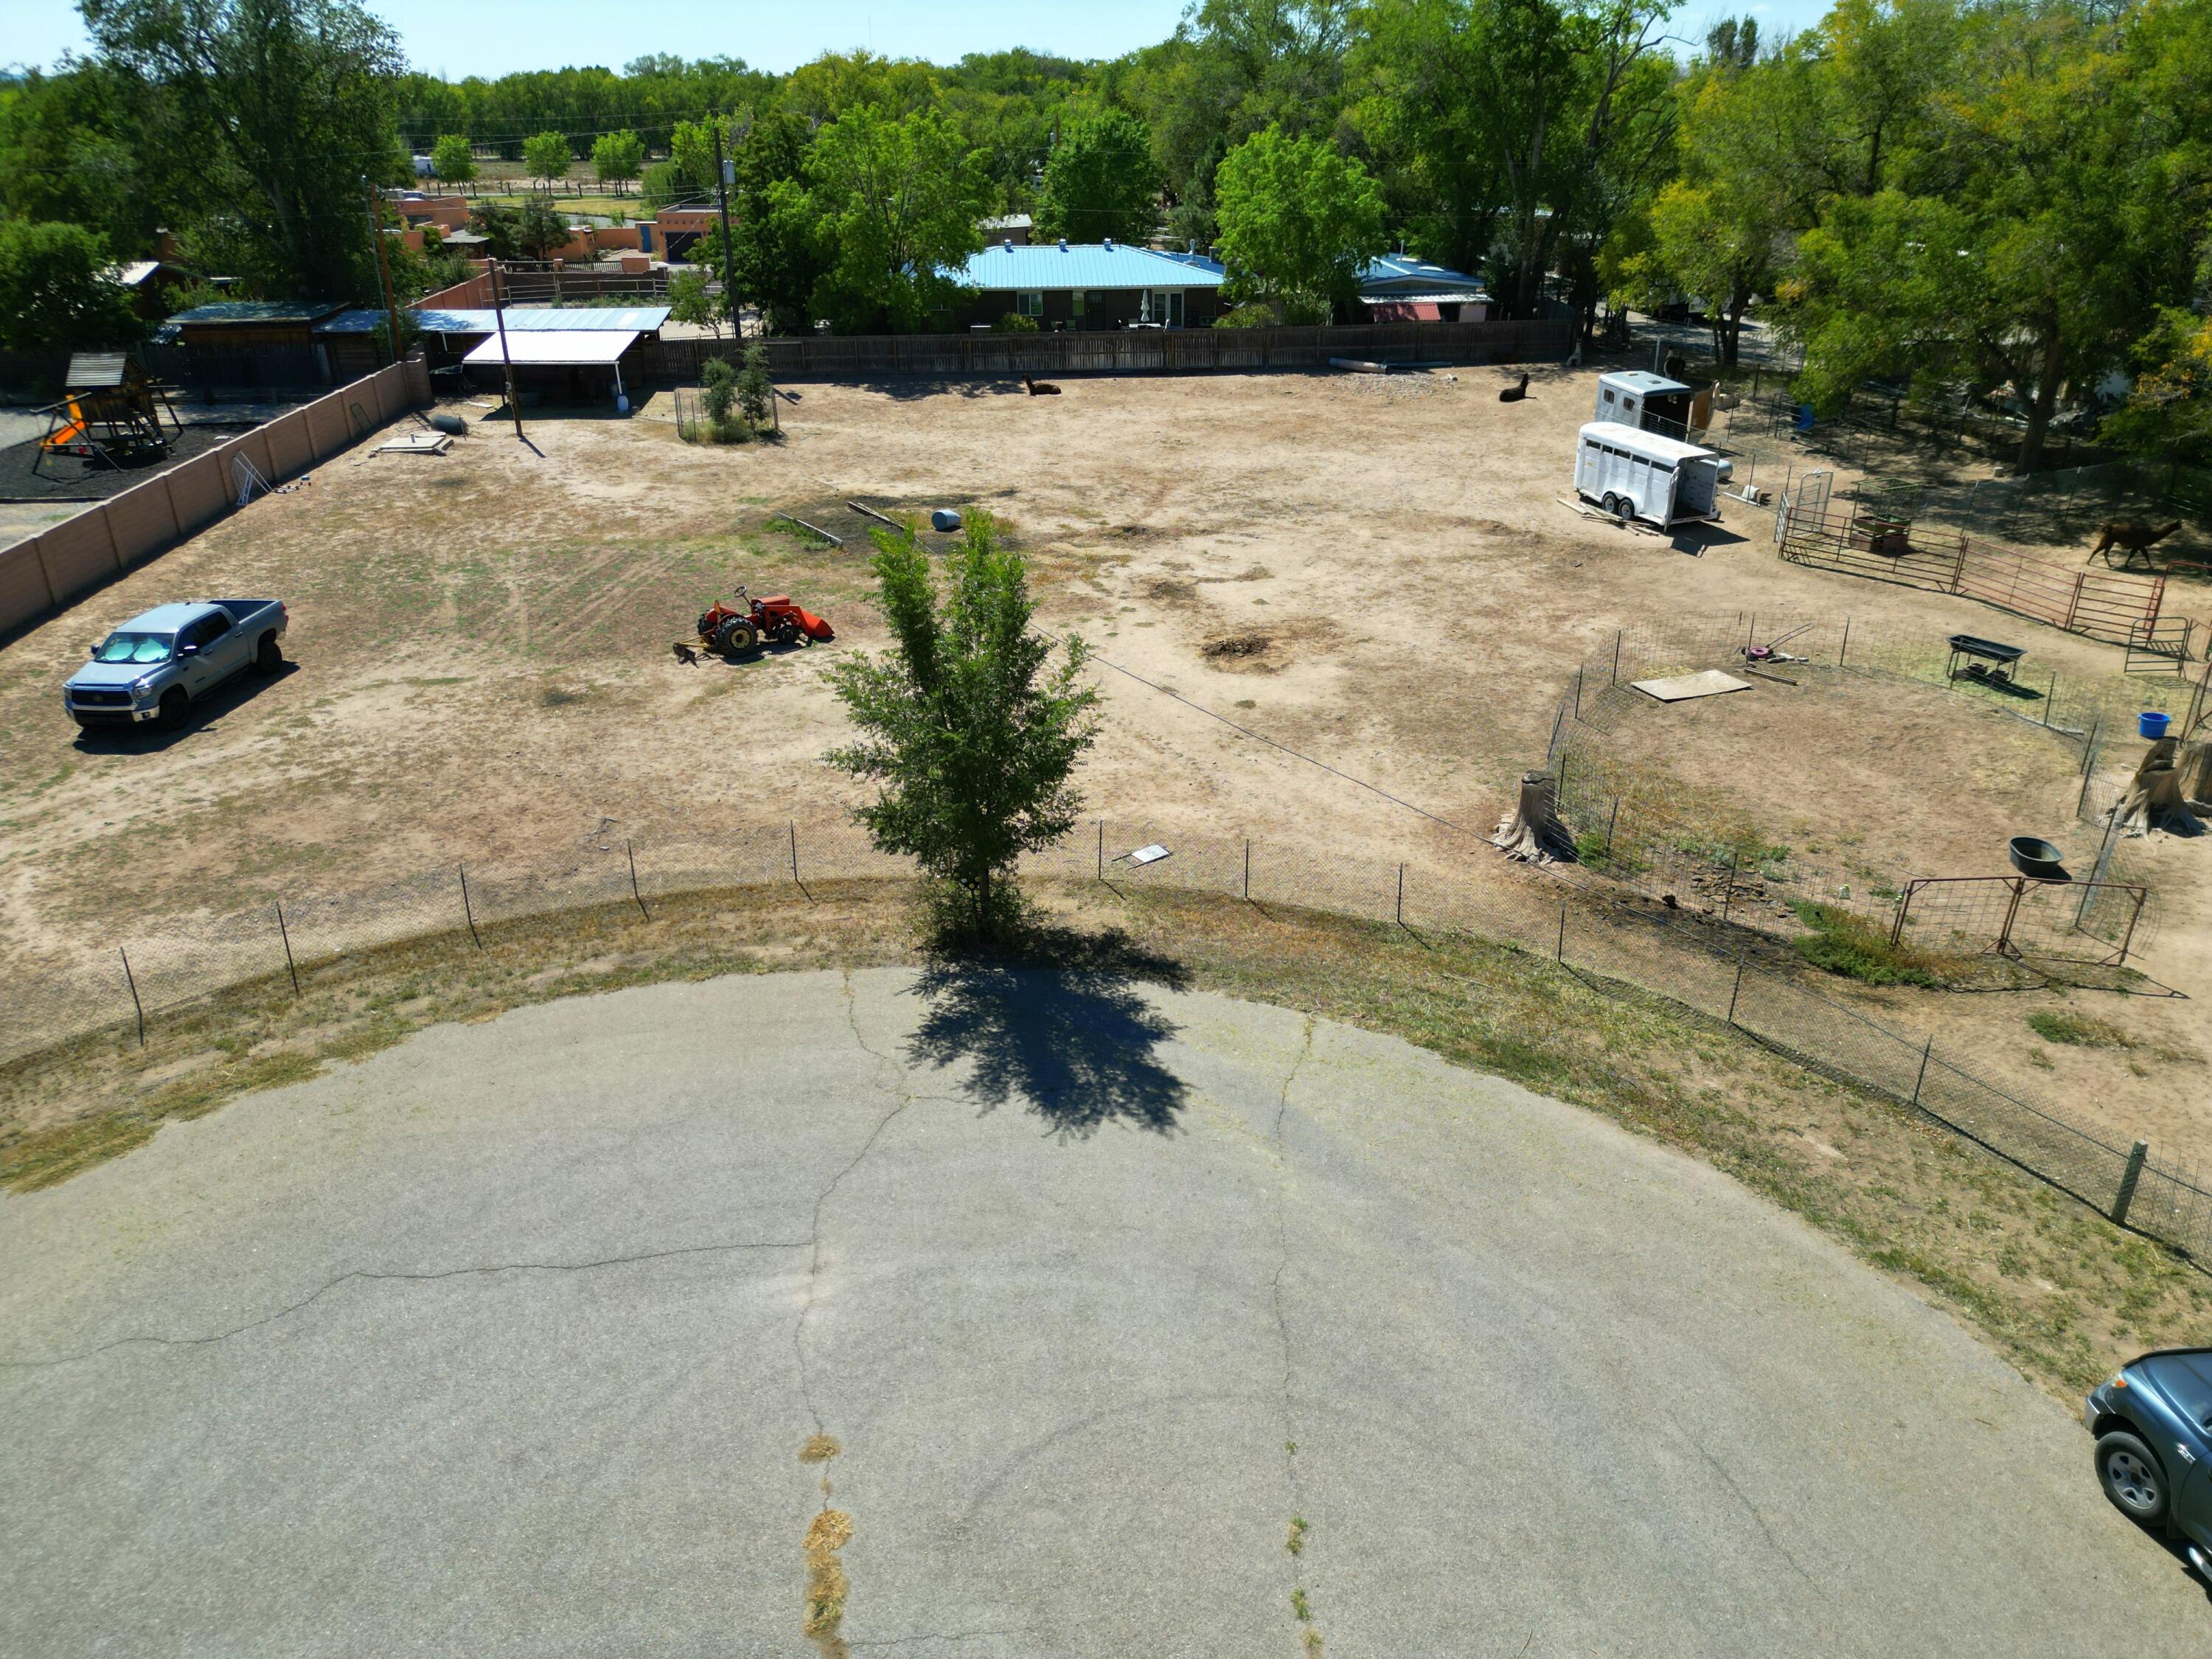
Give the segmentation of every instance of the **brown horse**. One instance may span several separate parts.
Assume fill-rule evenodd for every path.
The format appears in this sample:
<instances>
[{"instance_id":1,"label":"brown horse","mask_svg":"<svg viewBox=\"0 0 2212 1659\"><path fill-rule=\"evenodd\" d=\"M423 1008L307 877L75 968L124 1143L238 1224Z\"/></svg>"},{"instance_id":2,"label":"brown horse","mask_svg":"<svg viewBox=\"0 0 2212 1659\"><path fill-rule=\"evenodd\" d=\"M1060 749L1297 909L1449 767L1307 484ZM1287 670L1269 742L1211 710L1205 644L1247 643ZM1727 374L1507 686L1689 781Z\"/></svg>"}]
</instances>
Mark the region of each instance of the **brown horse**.
<instances>
[{"instance_id":1,"label":"brown horse","mask_svg":"<svg viewBox=\"0 0 2212 1659\"><path fill-rule=\"evenodd\" d=\"M2110 567L2114 548L2123 552L2122 566L2133 562L2137 555L2143 555L2148 566L2148 549L2179 530L2181 521L2174 521L2161 526L2128 522L2106 522L2100 526L2100 538L2088 557L2091 561L2102 555Z\"/></svg>"}]
</instances>

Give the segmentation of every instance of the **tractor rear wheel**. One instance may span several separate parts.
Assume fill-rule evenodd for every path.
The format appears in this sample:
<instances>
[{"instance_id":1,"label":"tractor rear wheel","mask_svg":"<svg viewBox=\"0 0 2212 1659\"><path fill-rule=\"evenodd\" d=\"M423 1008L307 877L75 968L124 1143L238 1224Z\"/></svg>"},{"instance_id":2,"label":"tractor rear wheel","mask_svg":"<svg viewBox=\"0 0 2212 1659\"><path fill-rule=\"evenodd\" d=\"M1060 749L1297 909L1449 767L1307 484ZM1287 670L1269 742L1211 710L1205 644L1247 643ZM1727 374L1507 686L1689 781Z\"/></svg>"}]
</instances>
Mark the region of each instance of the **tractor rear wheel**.
<instances>
[{"instance_id":1,"label":"tractor rear wheel","mask_svg":"<svg viewBox=\"0 0 2212 1659\"><path fill-rule=\"evenodd\" d=\"M716 649L726 657L732 659L750 654L759 647L759 634L750 621L743 618L732 618L724 623L716 635L714 642Z\"/></svg>"}]
</instances>

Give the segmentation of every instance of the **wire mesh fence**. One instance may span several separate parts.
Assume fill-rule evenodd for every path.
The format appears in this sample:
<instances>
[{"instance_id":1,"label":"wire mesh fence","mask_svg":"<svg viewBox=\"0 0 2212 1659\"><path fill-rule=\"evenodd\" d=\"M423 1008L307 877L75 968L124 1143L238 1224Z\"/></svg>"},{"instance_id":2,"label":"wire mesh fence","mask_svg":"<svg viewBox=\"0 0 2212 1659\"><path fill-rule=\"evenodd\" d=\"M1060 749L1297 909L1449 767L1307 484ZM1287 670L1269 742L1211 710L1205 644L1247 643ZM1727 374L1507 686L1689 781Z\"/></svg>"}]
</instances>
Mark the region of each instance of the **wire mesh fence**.
<instances>
[{"instance_id":1,"label":"wire mesh fence","mask_svg":"<svg viewBox=\"0 0 2212 1659\"><path fill-rule=\"evenodd\" d=\"M1558 708L1545 765L1555 775L1559 812L1583 862L1606 877L1765 932L1792 933L1808 903L1850 912L1890 933L1908 884L1928 872L1882 870L1775 845L1745 830L1728 834L1627 793L1607 772L1607 748L1656 706L1632 683L1711 668L1786 675L1801 686L1849 678L1930 689L1963 704L2043 730L2075 756L2080 780L2073 810L2096 837L2070 865L2068 896L1996 890L2013 878L1996 871L1970 892L1932 895L1914 925L1932 953L1952 957L1961 978L1966 960L1988 955L2118 965L2156 941L2160 916L2137 842L2124 834L2120 811L2125 784L2099 771L2130 727L2120 709L2168 704L2183 721L2197 688L2171 683L2057 675L2005 684L1956 677L1942 645L1896 638L1855 620L1744 611L1700 617L1648 620L1602 640L1577 671Z\"/></svg>"},{"instance_id":2,"label":"wire mesh fence","mask_svg":"<svg viewBox=\"0 0 2212 1659\"><path fill-rule=\"evenodd\" d=\"M1787 951L1769 951L1741 917L1668 908L1505 861L1486 848L1449 866L1336 858L1286 844L1102 817L1024 863L1026 875L1065 883L1096 883L1125 895L1159 890L1355 918L1425 937L1453 933L1526 951L1533 971L1577 971L1637 986L1736 1029L1815 1072L1905 1103L2076 1199L2193 1255L2212 1256L2212 1191L2193 1170L2077 1122L2055 1108L1988 1083L1962 1047L1880 1022L1825 994ZM552 858L456 863L366 892L293 894L269 904L139 928L101 948L20 971L0 1012L0 1063L99 1032L143 1033L227 988L331 969L386 946L441 938L479 945L502 924L635 907L642 920L682 902L805 908L812 883L912 876L910 864L878 852L857 828L785 823L696 841L592 841ZM1132 854L1155 844L1166 852L1141 863Z\"/></svg>"}]
</instances>

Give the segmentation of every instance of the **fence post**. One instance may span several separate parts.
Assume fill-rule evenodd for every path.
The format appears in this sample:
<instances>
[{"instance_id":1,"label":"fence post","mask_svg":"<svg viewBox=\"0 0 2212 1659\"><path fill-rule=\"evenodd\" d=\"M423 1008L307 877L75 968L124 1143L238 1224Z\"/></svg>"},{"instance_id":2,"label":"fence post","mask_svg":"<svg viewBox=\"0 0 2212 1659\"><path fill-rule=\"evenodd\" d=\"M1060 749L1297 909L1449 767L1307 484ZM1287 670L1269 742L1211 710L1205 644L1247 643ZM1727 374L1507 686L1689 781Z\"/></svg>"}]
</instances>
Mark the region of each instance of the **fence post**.
<instances>
[{"instance_id":1,"label":"fence post","mask_svg":"<svg viewBox=\"0 0 2212 1659\"><path fill-rule=\"evenodd\" d=\"M465 915L472 940L480 951L483 947L481 939L473 920L472 907L465 872L465 866L464 861L458 866L465 910Z\"/></svg>"},{"instance_id":2,"label":"fence post","mask_svg":"<svg viewBox=\"0 0 2212 1659\"><path fill-rule=\"evenodd\" d=\"M1250 892L1251 845L1249 836L1244 839L1243 861L1243 896L1245 900L1249 901Z\"/></svg>"},{"instance_id":3,"label":"fence post","mask_svg":"<svg viewBox=\"0 0 2212 1659\"><path fill-rule=\"evenodd\" d=\"M1850 619L1847 615L1844 621L1842 637L1839 645L1838 665L1839 668L1844 665L1847 653Z\"/></svg>"},{"instance_id":4,"label":"fence post","mask_svg":"<svg viewBox=\"0 0 2212 1659\"><path fill-rule=\"evenodd\" d=\"M289 942L289 933L280 900L274 901L274 906L293 988L296 997L301 994L295 963Z\"/></svg>"},{"instance_id":5,"label":"fence post","mask_svg":"<svg viewBox=\"0 0 2212 1659\"><path fill-rule=\"evenodd\" d=\"M118 954L121 958L136 1014L138 1045L143 1050L145 1046L145 1025L143 1004L136 988L134 976L128 960L127 951L118 945Z\"/></svg>"},{"instance_id":6,"label":"fence post","mask_svg":"<svg viewBox=\"0 0 2212 1659\"><path fill-rule=\"evenodd\" d=\"M1745 954L1740 951L1725 1023L1733 1026L1735 1023L1734 1018L1745 972Z\"/></svg>"},{"instance_id":7,"label":"fence post","mask_svg":"<svg viewBox=\"0 0 2212 1659\"><path fill-rule=\"evenodd\" d=\"M1610 863L1613 854L1614 833L1620 805L1620 798L1616 796L1610 812L1605 847L1606 858Z\"/></svg>"},{"instance_id":8,"label":"fence post","mask_svg":"<svg viewBox=\"0 0 2212 1659\"><path fill-rule=\"evenodd\" d=\"M1398 864L1395 918L1397 925L1403 927L1403 902L1406 865L1402 861Z\"/></svg>"},{"instance_id":9,"label":"fence post","mask_svg":"<svg viewBox=\"0 0 2212 1659\"><path fill-rule=\"evenodd\" d=\"M1739 866L1740 850L1732 847L1730 855L1726 886L1724 890L1722 918L1724 922L1729 920L1732 905L1733 891Z\"/></svg>"},{"instance_id":10,"label":"fence post","mask_svg":"<svg viewBox=\"0 0 2212 1659\"><path fill-rule=\"evenodd\" d=\"M1103 881L1103 817L1097 822L1097 876L1099 880Z\"/></svg>"},{"instance_id":11,"label":"fence post","mask_svg":"<svg viewBox=\"0 0 2212 1659\"><path fill-rule=\"evenodd\" d=\"M2049 687L2046 691L2042 722L2047 729L2051 722L2051 711L2055 700L2057 676L2054 667Z\"/></svg>"},{"instance_id":12,"label":"fence post","mask_svg":"<svg viewBox=\"0 0 2212 1659\"><path fill-rule=\"evenodd\" d=\"M1932 1053L1932 1034L1925 1042L1911 1099L1911 1104L1914 1109L1919 1108L1923 1085Z\"/></svg>"},{"instance_id":13,"label":"fence post","mask_svg":"<svg viewBox=\"0 0 2212 1659\"><path fill-rule=\"evenodd\" d=\"M1564 965L1564 942L1566 927L1568 904L1564 899L1561 903L1555 959L1560 965Z\"/></svg>"},{"instance_id":14,"label":"fence post","mask_svg":"<svg viewBox=\"0 0 2212 1659\"><path fill-rule=\"evenodd\" d=\"M1617 629L1613 659L1611 679L1612 684L1617 688L1619 683L1619 670L1623 630Z\"/></svg>"},{"instance_id":15,"label":"fence post","mask_svg":"<svg viewBox=\"0 0 2212 1659\"><path fill-rule=\"evenodd\" d=\"M1583 680L1583 669L1578 665L1575 682L1574 698L1574 718L1579 722Z\"/></svg>"},{"instance_id":16,"label":"fence post","mask_svg":"<svg viewBox=\"0 0 2212 1659\"><path fill-rule=\"evenodd\" d=\"M649 913L642 899L635 866L633 845L629 839L625 839L625 849L634 898L644 919L650 921Z\"/></svg>"},{"instance_id":17,"label":"fence post","mask_svg":"<svg viewBox=\"0 0 2212 1659\"><path fill-rule=\"evenodd\" d=\"M2147 1160L2148 1143L2138 1139L2133 1144L2129 1154L2110 1216L2114 1224L2124 1226L2134 1200L2139 1181Z\"/></svg>"}]
</instances>

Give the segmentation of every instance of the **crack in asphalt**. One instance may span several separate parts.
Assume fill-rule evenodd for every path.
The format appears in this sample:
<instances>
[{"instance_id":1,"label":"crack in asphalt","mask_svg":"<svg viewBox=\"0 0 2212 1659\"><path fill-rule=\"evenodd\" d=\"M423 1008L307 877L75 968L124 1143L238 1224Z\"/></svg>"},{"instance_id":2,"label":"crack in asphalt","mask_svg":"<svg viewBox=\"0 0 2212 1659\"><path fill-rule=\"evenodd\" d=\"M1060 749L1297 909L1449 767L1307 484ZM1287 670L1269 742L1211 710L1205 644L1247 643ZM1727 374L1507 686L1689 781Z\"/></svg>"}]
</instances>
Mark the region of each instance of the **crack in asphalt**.
<instances>
[{"instance_id":1,"label":"crack in asphalt","mask_svg":"<svg viewBox=\"0 0 2212 1659\"><path fill-rule=\"evenodd\" d=\"M871 1048L861 1031L857 1015L857 996L849 969L840 970L848 1024L857 1048L890 1073L890 1080L879 1080L877 1086L895 1097L896 1103L878 1119L857 1152L829 1181L813 1200L808 1248L810 1253L801 1307L793 1328L793 1346L802 1400L817 1432L826 1432L825 1422L816 1402L805 1345L806 1329L815 1305L822 1249L822 1218L824 1206L841 1184L867 1157L890 1123L913 1103L917 1096L902 1085L903 1070L892 1057Z\"/></svg>"},{"instance_id":2,"label":"crack in asphalt","mask_svg":"<svg viewBox=\"0 0 2212 1659\"><path fill-rule=\"evenodd\" d=\"M582 1273L689 1256L759 1250L794 1250L807 1248L807 1240L763 1240L726 1242L670 1248L575 1261L518 1261L471 1265L433 1271L350 1270L327 1281L308 1295L261 1317L211 1334L187 1337L131 1334L79 1352L34 1358L0 1358L0 1368L37 1369L80 1363L118 1349L136 1346L186 1347L214 1346L290 1317L351 1282L426 1283L471 1276L515 1273Z\"/></svg>"},{"instance_id":3,"label":"crack in asphalt","mask_svg":"<svg viewBox=\"0 0 2212 1659\"><path fill-rule=\"evenodd\" d=\"M1754 1521L1771 1547L1815 1593L1826 1599L1823 1587L1811 1576L1778 1535L1763 1510L1745 1492L1723 1463L1676 1419L1675 1428L1715 1473L1730 1493Z\"/></svg>"},{"instance_id":4,"label":"crack in asphalt","mask_svg":"<svg viewBox=\"0 0 2212 1659\"><path fill-rule=\"evenodd\" d=\"M1291 1519L1302 1516L1297 1463L1296 1417L1292 1402L1293 1365L1291 1341L1284 1306L1282 1280L1289 1262L1288 1194L1290 1171L1284 1136L1289 1093L1312 1052L1316 1022L1310 1015L1304 1020L1301 1045L1285 1075L1279 1097L1272 1135L1280 1170L1276 1191L1279 1258L1271 1286L1272 1307L1282 1357L1281 1396L1285 1486ZM1302 1550L1291 1555L1294 1606L1305 1589Z\"/></svg>"}]
</instances>

